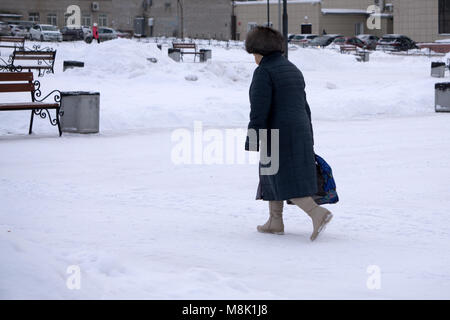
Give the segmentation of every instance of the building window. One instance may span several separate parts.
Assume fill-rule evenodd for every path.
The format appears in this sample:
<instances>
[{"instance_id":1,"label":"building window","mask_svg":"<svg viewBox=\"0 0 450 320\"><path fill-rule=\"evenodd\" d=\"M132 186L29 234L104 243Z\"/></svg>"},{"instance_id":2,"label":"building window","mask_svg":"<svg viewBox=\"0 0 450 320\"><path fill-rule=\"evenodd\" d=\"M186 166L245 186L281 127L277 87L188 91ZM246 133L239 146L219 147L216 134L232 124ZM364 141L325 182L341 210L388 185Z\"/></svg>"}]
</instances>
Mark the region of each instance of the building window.
<instances>
[{"instance_id":1,"label":"building window","mask_svg":"<svg viewBox=\"0 0 450 320\"><path fill-rule=\"evenodd\" d=\"M57 15L55 14L48 14L47 17L47 24L54 25L56 26L57 24Z\"/></svg>"},{"instance_id":2,"label":"building window","mask_svg":"<svg viewBox=\"0 0 450 320\"><path fill-rule=\"evenodd\" d=\"M29 21L36 22L36 23L40 22L40 17L39 13L38 13L33 12L29 13Z\"/></svg>"},{"instance_id":3,"label":"building window","mask_svg":"<svg viewBox=\"0 0 450 320\"><path fill-rule=\"evenodd\" d=\"M355 35L359 35L364 33L364 23L356 23L355 26Z\"/></svg>"},{"instance_id":4,"label":"building window","mask_svg":"<svg viewBox=\"0 0 450 320\"><path fill-rule=\"evenodd\" d=\"M92 24L92 20L91 15L82 15L82 25L85 26L91 26Z\"/></svg>"},{"instance_id":5,"label":"building window","mask_svg":"<svg viewBox=\"0 0 450 320\"><path fill-rule=\"evenodd\" d=\"M103 27L107 27L108 23L107 19L107 15L105 14L100 14L99 17L99 21L98 25Z\"/></svg>"},{"instance_id":6,"label":"building window","mask_svg":"<svg viewBox=\"0 0 450 320\"><path fill-rule=\"evenodd\" d=\"M439 33L442 34L449 34L450 32L450 0L439 0Z\"/></svg>"},{"instance_id":7,"label":"building window","mask_svg":"<svg viewBox=\"0 0 450 320\"><path fill-rule=\"evenodd\" d=\"M312 34L312 24L302 24L301 27L301 34Z\"/></svg>"},{"instance_id":8,"label":"building window","mask_svg":"<svg viewBox=\"0 0 450 320\"><path fill-rule=\"evenodd\" d=\"M259 25L255 22L248 22L247 29L248 32L252 31L252 30L258 26Z\"/></svg>"}]
</instances>

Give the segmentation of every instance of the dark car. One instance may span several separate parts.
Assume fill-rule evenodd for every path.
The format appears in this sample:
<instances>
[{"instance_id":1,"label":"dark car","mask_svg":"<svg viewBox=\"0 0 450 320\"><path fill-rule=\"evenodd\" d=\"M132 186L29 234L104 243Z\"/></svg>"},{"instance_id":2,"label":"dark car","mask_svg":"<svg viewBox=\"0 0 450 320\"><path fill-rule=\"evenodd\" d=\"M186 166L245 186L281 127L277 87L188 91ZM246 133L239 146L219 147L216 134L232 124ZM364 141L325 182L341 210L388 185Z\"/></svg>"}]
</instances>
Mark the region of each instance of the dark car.
<instances>
[{"instance_id":1,"label":"dark car","mask_svg":"<svg viewBox=\"0 0 450 320\"><path fill-rule=\"evenodd\" d=\"M31 21L27 21L11 20L12 21L7 21L8 24L13 25L19 25L25 27L28 33L30 30L36 23Z\"/></svg>"},{"instance_id":2,"label":"dark car","mask_svg":"<svg viewBox=\"0 0 450 320\"><path fill-rule=\"evenodd\" d=\"M367 49L372 50L376 50L377 45L379 40L381 39L377 37L378 36L367 34L361 34L356 37L363 41L366 45Z\"/></svg>"},{"instance_id":3,"label":"dark car","mask_svg":"<svg viewBox=\"0 0 450 320\"><path fill-rule=\"evenodd\" d=\"M124 38L131 39L133 36L133 31L125 30L117 30L116 33L117 33L117 37L120 38Z\"/></svg>"},{"instance_id":4,"label":"dark car","mask_svg":"<svg viewBox=\"0 0 450 320\"><path fill-rule=\"evenodd\" d=\"M379 41L377 45L377 50L388 51L406 51L412 49L418 49L418 48L415 42L409 38L403 35L389 34L388 35L384 35Z\"/></svg>"},{"instance_id":5,"label":"dark car","mask_svg":"<svg viewBox=\"0 0 450 320\"><path fill-rule=\"evenodd\" d=\"M84 34L83 29L79 28L74 28L64 27L59 31L61 32L63 37L63 41L69 41L84 40Z\"/></svg>"},{"instance_id":6,"label":"dark car","mask_svg":"<svg viewBox=\"0 0 450 320\"><path fill-rule=\"evenodd\" d=\"M323 36L317 37L310 41L308 45L308 46L315 47L326 47L332 43L336 38L341 37L343 37L340 35L325 35Z\"/></svg>"},{"instance_id":7,"label":"dark car","mask_svg":"<svg viewBox=\"0 0 450 320\"><path fill-rule=\"evenodd\" d=\"M0 36L11 36L11 30L9 25L5 22L0 21Z\"/></svg>"},{"instance_id":8,"label":"dark car","mask_svg":"<svg viewBox=\"0 0 450 320\"><path fill-rule=\"evenodd\" d=\"M356 47L363 49L367 48L366 47L366 44L360 39L356 37L337 37L332 43L338 46L354 47L356 50Z\"/></svg>"},{"instance_id":9,"label":"dark car","mask_svg":"<svg viewBox=\"0 0 450 320\"><path fill-rule=\"evenodd\" d=\"M301 35L296 35L291 39L291 43L300 45L304 45L308 43L314 39L318 37L318 35L310 34L299 34Z\"/></svg>"}]
</instances>

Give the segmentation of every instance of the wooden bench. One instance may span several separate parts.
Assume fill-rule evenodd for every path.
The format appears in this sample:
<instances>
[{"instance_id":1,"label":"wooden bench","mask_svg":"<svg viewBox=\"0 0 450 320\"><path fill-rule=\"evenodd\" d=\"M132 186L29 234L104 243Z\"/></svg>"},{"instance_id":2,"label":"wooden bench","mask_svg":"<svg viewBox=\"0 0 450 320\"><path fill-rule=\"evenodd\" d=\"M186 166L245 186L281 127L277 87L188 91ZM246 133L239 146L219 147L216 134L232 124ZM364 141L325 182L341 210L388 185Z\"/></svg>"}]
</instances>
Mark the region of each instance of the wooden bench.
<instances>
[{"instance_id":1,"label":"wooden bench","mask_svg":"<svg viewBox=\"0 0 450 320\"><path fill-rule=\"evenodd\" d=\"M24 50L25 40L25 38L23 37L3 36L0 36L0 48L12 48L17 49Z\"/></svg>"},{"instance_id":2,"label":"wooden bench","mask_svg":"<svg viewBox=\"0 0 450 320\"><path fill-rule=\"evenodd\" d=\"M18 71L27 70L31 72L31 70L39 70L39 77L47 73L54 73L54 66L56 54L56 50L54 51L19 50L18 50L15 50L11 57L11 71Z\"/></svg>"},{"instance_id":3,"label":"wooden bench","mask_svg":"<svg viewBox=\"0 0 450 320\"><path fill-rule=\"evenodd\" d=\"M340 48L340 52L342 53L346 53L353 52L357 53L358 49L358 47L354 45L341 45Z\"/></svg>"},{"instance_id":4,"label":"wooden bench","mask_svg":"<svg viewBox=\"0 0 450 320\"><path fill-rule=\"evenodd\" d=\"M198 51L197 50L197 45L194 43L172 43L173 48L176 49L180 49L181 57L181 59L183 59L182 56L185 54L194 54L194 62L197 55L199 55L199 57L202 53ZM194 51L185 51L182 49L189 49Z\"/></svg>"},{"instance_id":5,"label":"wooden bench","mask_svg":"<svg viewBox=\"0 0 450 320\"><path fill-rule=\"evenodd\" d=\"M49 118L51 125L58 127L60 137L62 134L59 118L62 114L60 107L60 92L57 90L51 91L48 95L41 99L37 99L41 96L40 85L39 81L33 81L33 72L0 72L0 93L10 93L27 92L31 94L31 101L27 102L0 103L0 111L16 111L31 110L31 116L29 128L29 134L32 134L33 119L35 115L41 117L42 119ZM52 94L54 98L55 103L48 103L42 102ZM55 118L52 118L49 110L55 110L56 114Z\"/></svg>"}]
</instances>

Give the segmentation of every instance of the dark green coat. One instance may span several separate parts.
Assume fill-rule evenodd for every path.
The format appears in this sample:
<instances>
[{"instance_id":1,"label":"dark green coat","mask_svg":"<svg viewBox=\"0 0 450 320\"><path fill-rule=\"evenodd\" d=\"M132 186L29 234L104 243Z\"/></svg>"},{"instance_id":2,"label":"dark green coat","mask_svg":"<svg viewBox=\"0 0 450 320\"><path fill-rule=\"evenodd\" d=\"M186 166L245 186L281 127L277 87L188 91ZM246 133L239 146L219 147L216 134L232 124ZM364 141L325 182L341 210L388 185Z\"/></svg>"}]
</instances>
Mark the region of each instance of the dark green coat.
<instances>
[{"instance_id":1,"label":"dark green coat","mask_svg":"<svg viewBox=\"0 0 450 320\"><path fill-rule=\"evenodd\" d=\"M288 200L294 198L314 195L317 191L317 182L313 142L313 135L310 109L306 99L304 78L300 70L280 53L274 53L264 57L254 73L250 91L250 99L251 107L249 129L279 129L279 168L277 173L273 175L260 175L260 179L256 198L266 200ZM254 150L256 146L250 143L247 137L246 150ZM265 166L260 163L260 169ZM270 151L270 138L268 147Z\"/></svg>"}]
</instances>

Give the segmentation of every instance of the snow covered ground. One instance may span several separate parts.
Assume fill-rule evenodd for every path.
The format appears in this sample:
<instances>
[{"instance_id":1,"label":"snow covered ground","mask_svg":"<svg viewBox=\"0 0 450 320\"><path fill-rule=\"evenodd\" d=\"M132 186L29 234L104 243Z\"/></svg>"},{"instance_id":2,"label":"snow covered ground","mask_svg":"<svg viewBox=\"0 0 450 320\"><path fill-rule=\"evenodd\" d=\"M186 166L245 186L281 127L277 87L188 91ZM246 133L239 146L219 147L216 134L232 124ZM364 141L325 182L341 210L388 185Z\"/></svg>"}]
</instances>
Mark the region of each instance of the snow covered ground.
<instances>
[{"instance_id":1,"label":"snow covered ground","mask_svg":"<svg viewBox=\"0 0 450 320\"><path fill-rule=\"evenodd\" d=\"M44 93L56 88L63 90L92 90L101 92L101 135L65 134L61 139L45 120L37 120L34 136L27 136L28 112L1 112L0 118L0 298L46 298L247 299L349 299L450 298L450 218L448 214L450 182L450 114L434 114L434 79L430 77L430 59L425 57L403 57L374 53L369 63L357 63L353 56L339 54L328 50L300 49L290 51L290 58L304 73L314 122L316 149L333 167L341 202L329 208L336 216L323 235L312 244L309 240L311 225L309 218L296 207L285 206L286 236L275 236L256 233L256 226L267 219L267 204L253 200L257 183L257 166L253 164L175 165L172 160L172 132L178 128L192 129L194 121L202 121L205 128L245 128L248 116L248 88L255 65L251 57L242 50L213 47L213 60L205 64L173 62L153 44L126 40L117 40L99 44L69 43L53 44L58 50L56 72L40 79ZM81 289L71 291L66 284L70 265L81 270ZM62 60L81 60L87 63L85 69L62 72ZM373 289L366 284L374 277L367 269L380 271L380 289ZM21 101L21 95L0 94L0 101ZM197 75L198 81L186 81L186 76ZM146 60L151 56L159 59L156 65Z\"/></svg>"}]
</instances>

